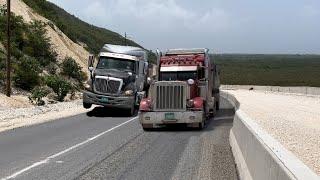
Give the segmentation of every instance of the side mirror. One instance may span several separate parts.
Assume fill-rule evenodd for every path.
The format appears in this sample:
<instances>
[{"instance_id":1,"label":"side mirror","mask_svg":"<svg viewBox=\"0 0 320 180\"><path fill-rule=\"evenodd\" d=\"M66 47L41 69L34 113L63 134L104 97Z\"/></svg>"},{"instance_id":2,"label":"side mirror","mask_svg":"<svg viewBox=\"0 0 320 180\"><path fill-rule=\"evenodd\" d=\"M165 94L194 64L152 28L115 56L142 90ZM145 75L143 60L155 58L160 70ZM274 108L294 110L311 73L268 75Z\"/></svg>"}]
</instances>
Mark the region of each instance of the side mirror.
<instances>
[{"instance_id":1,"label":"side mirror","mask_svg":"<svg viewBox=\"0 0 320 180\"><path fill-rule=\"evenodd\" d=\"M93 71L94 60L94 56L92 55L90 55L88 61L88 68L90 72Z\"/></svg>"},{"instance_id":2,"label":"side mirror","mask_svg":"<svg viewBox=\"0 0 320 180\"><path fill-rule=\"evenodd\" d=\"M219 76L221 72L221 69L218 67L220 66L216 66L216 71Z\"/></svg>"},{"instance_id":3,"label":"side mirror","mask_svg":"<svg viewBox=\"0 0 320 180\"><path fill-rule=\"evenodd\" d=\"M144 65L144 73L145 75L148 74L148 69L149 67L148 62L145 62Z\"/></svg>"}]
</instances>

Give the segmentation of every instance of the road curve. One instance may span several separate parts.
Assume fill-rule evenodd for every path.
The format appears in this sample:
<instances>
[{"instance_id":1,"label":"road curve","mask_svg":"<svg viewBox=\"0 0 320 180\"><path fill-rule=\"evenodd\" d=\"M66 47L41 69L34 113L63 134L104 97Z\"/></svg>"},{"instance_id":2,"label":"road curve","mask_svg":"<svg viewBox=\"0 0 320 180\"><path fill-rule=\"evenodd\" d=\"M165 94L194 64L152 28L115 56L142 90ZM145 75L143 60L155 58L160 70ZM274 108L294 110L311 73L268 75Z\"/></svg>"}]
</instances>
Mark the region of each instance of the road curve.
<instances>
[{"instance_id":1,"label":"road curve","mask_svg":"<svg viewBox=\"0 0 320 180\"><path fill-rule=\"evenodd\" d=\"M155 131L145 132L141 128L137 118L114 117L122 112L107 112L102 108L97 107L90 112L42 124L13 130L0 133L0 179L7 179L131 179L237 179L235 167L228 140L229 131L232 126L232 112L227 110L220 111L215 119L210 121L205 130L196 131L179 127L172 127Z\"/></svg>"}]
</instances>

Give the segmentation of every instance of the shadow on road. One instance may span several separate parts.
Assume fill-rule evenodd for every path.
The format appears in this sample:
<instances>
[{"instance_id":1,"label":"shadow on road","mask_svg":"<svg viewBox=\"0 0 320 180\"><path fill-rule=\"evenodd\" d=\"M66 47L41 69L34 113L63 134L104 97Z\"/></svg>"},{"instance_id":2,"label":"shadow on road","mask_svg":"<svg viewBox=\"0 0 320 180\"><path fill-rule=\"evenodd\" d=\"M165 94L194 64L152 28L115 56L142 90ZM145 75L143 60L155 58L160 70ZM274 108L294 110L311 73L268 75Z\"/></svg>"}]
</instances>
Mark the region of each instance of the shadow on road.
<instances>
[{"instance_id":1,"label":"shadow on road","mask_svg":"<svg viewBox=\"0 0 320 180\"><path fill-rule=\"evenodd\" d=\"M95 107L94 109L88 112L87 111L87 116L92 117L130 117L128 111L124 109L114 108L99 107ZM132 117L136 116L137 114L137 110L134 115Z\"/></svg>"},{"instance_id":2,"label":"shadow on road","mask_svg":"<svg viewBox=\"0 0 320 180\"><path fill-rule=\"evenodd\" d=\"M164 131L167 132L177 132L181 131L183 132L187 131L194 132L200 131L199 132L211 131L215 129L215 127L220 127L225 126L232 127L233 123L233 118L235 113L234 110L228 109L222 109L220 110L219 110L214 118L210 118L207 122L205 128L204 128L201 130L194 128L187 127L186 124L177 124L167 125L161 128L150 129L147 131L158 132Z\"/></svg>"}]
</instances>

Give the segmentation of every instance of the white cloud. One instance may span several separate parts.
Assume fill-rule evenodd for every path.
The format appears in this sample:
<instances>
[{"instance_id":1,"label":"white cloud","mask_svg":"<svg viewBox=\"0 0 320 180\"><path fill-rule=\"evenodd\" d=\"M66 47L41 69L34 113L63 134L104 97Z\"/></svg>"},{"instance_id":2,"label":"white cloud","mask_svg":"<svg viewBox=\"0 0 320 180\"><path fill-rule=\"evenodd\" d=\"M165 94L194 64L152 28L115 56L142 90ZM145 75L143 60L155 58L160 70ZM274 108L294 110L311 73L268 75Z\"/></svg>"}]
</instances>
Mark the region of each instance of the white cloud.
<instances>
[{"instance_id":1,"label":"white cloud","mask_svg":"<svg viewBox=\"0 0 320 180\"><path fill-rule=\"evenodd\" d=\"M84 20L92 24L107 28L122 34L126 32L136 41L147 48L153 49L158 48L164 49L175 47L205 47L219 49L224 52L287 53L312 52L319 52L319 35L320 24L317 22L320 17L320 0L299 1L285 0L254 1L250 0L237 1L225 0L203 0L199 1L185 0L48 0L54 2ZM278 42L280 38L282 43Z\"/></svg>"},{"instance_id":2,"label":"white cloud","mask_svg":"<svg viewBox=\"0 0 320 180\"><path fill-rule=\"evenodd\" d=\"M103 3L99 0L94 1L86 8L84 12L87 17L93 17L96 19L100 19L100 23L107 19L109 24L117 26L122 21L129 24L136 24L143 27L154 27L151 29L157 29L160 31L166 31L174 29L183 29L187 28L189 30L206 29L211 31L215 31L228 26L229 19L227 13L222 9L212 8L204 12L199 12L192 9L188 9L182 6L175 0L112 0L107 3Z\"/></svg>"},{"instance_id":3,"label":"white cloud","mask_svg":"<svg viewBox=\"0 0 320 180\"><path fill-rule=\"evenodd\" d=\"M307 5L303 6L303 7L301 12L302 16L309 17L315 17L319 15L320 15L320 9L319 9L314 6L310 5Z\"/></svg>"},{"instance_id":4,"label":"white cloud","mask_svg":"<svg viewBox=\"0 0 320 180\"><path fill-rule=\"evenodd\" d=\"M101 22L101 20L110 20L110 14L107 13L107 10L102 2L98 0L94 0L87 4L89 5L84 9L83 14L87 20L89 20L90 23L95 24L100 24ZM105 24L101 24L102 27Z\"/></svg>"}]
</instances>

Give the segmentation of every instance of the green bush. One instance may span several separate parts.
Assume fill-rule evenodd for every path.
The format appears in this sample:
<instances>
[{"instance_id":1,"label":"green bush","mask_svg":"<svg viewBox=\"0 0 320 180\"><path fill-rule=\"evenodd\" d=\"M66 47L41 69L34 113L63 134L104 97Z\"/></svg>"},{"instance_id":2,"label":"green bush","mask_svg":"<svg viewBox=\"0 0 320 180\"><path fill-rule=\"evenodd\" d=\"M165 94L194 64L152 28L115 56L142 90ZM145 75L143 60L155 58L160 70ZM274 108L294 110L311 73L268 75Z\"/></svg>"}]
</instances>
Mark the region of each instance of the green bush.
<instances>
[{"instance_id":1,"label":"green bush","mask_svg":"<svg viewBox=\"0 0 320 180\"><path fill-rule=\"evenodd\" d=\"M25 56L21 58L20 58L16 66L15 67L15 73L13 77L14 81L16 86L21 88L25 90L30 90L34 88L36 86L40 84L40 78L39 73L41 72L40 65L38 62L38 61L31 57Z\"/></svg>"},{"instance_id":2,"label":"green bush","mask_svg":"<svg viewBox=\"0 0 320 180\"><path fill-rule=\"evenodd\" d=\"M84 72L81 71L81 67L79 65L74 59L70 57L66 57L61 64L61 74L68 76L69 78L73 78L77 80L78 82L82 82L82 81L86 80L86 76Z\"/></svg>"},{"instance_id":3,"label":"green bush","mask_svg":"<svg viewBox=\"0 0 320 180\"><path fill-rule=\"evenodd\" d=\"M41 83L41 79L38 73L42 72L43 68L44 67L51 63L56 63L56 53L52 51L50 40L46 35L45 23L39 21L35 21L29 24L25 23L22 17L12 14L11 21L11 47L12 57L11 61L13 70L12 76L16 86L21 88L25 90L30 90ZM6 44L6 6L0 6L0 43ZM4 61L0 54L0 83L4 76Z\"/></svg>"},{"instance_id":4,"label":"green bush","mask_svg":"<svg viewBox=\"0 0 320 180\"><path fill-rule=\"evenodd\" d=\"M21 52L21 50L25 43L25 39L26 35L25 31L26 31L28 25L24 22L22 17L20 16L15 16L12 12L11 21L11 46L11 50L12 56L16 57L18 59L23 56ZM6 24L7 26L6 20L7 22L6 15L6 6L1 6L0 9L0 40L3 45L7 44L6 43Z\"/></svg>"},{"instance_id":5,"label":"green bush","mask_svg":"<svg viewBox=\"0 0 320 180\"><path fill-rule=\"evenodd\" d=\"M28 55L36 58L43 67L47 66L51 62L56 62L56 58L57 54L53 51L51 47L50 40L46 35L46 31L45 26L46 26L43 22L39 21L33 21L29 26L28 24L27 34L25 42L22 49L23 52Z\"/></svg>"},{"instance_id":6,"label":"green bush","mask_svg":"<svg viewBox=\"0 0 320 180\"><path fill-rule=\"evenodd\" d=\"M72 85L66 80L61 77L54 75L50 75L52 76L47 76L45 79L45 81L48 87L52 88L52 89L57 96L57 100L62 102L66 96L72 88Z\"/></svg>"},{"instance_id":7,"label":"green bush","mask_svg":"<svg viewBox=\"0 0 320 180\"><path fill-rule=\"evenodd\" d=\"M30 103L34 103L39 106L43 105L46 103L41 99L47 96L50 92L50 90L46 87L38 86L34 88L33 88L31 92L31 96L30 94L29 99L32 102Z\"/></svg>"},{"instance_id":8,"label":"green bush","mask_svg":"<svg viewBox=\"0 0 320 180\"><path fill-rule=\"evenodd\" d=\"M51 62L47 67L48 68L46 68L49 74L54 75L58 72L57 71L58 68L56 64Z\"/></svg>"}]
</instances>

